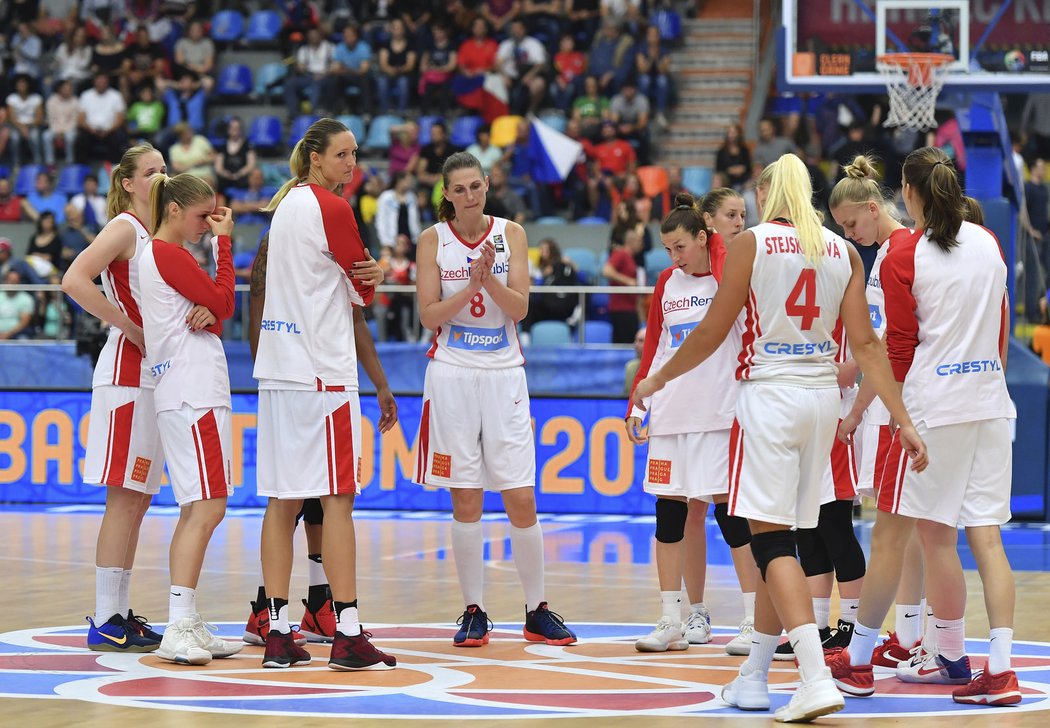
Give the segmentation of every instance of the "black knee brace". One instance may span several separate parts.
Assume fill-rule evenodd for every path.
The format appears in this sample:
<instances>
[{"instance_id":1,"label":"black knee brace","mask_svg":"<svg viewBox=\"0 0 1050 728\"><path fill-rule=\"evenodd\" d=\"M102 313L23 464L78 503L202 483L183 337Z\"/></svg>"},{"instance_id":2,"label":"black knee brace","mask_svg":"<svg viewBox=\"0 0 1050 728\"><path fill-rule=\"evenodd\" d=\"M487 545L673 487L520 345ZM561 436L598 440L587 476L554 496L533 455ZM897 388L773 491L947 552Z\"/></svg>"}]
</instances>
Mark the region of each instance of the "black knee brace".
<instances>
[{"instance_id":1,"label":"black knee brace","mask_svg":"<svg viewBox=\"0 0 1050 728\"><path fill-rule=\"evenodd\" d=\"M806 576L811 577L831 573L834 567L830 554L817 528L812 529L797 529L796 538L799 561Z\"/></svg>"},{"instance_id":2,"label":"black knee brace","mask_svg":"<svg viewBox=\"0 0 1050 728\"><path fill-rule=\"evenodd\" d=\"M728 514L728 503L717 503L714 509L715 518L726 543L731 549L746 546L751 543L751 535L749 526L746 519Z\"/></svg>"},{"instance_id":3,"label":"black knee brace","mask_svg":"<svg viewBox=\"0 0 1050 728\"><path fill-rule=\"evenodd\" d=\"M751 541L751 548L753 556L762 576L765 582L767 566L775 559L785 557L794 559L796 555L796 540L794 532L787 529L752 534Z\"/></svg>"},{"instance_id":4,"label":"black knee brace","mask_svg":"<svg viewBox=\"0 0 1050 728\"><path fill-rule=\"evenodd\" d=\"M685 524L688 516L688 504L683 501L662 498L658 498L656 502L656 540L662 543L676 543L681 541L684 537Z\"/></svg>"},{"instance_id":5,"label":"black knee brace","mask_svg":"<svg viewBox=\"0 0 1050 728\"><path fill-rule=\"evenodd\" d=\"M842 583L862 578L865 574L865 556L854 531L852 514L853 506L852 501L833 501L821 506L817 530L833 564L837 580Z\"/></svg>"},{"instance_id":6,"label":"black knee brace","mask_svg":"<svg viewBox=\"0 0 1050 728\"><path fill-rule=\"evenodd\" d=\"M323 522L323 508L319 498L310 498L304 500L303 505L298 517L305 521L308 525L321 525Z\"/></svg>"}]
</instances>

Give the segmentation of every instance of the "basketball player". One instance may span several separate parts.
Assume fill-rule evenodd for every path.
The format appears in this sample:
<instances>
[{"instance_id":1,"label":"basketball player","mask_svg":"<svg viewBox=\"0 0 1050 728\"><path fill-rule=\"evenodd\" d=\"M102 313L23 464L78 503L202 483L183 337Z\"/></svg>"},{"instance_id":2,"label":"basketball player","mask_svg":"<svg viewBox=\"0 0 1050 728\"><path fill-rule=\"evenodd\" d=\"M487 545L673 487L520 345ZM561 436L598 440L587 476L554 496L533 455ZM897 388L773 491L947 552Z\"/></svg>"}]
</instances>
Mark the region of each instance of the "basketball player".
<instances>
[{"instance_id":1,"label":"basketball player","mask_svg":"<svg viewBox=\"0 0 1050 728\"><path fill-rule=\"evenodd\" d=\"M202 619L196 604L196 590L208 542L225 513L227 497L232 489L230 480L232 436L230 384L226 359L221 339L222 321L233 315L235 301L232 241L233 220L230 208L216 208L215 194L206 181L186 173L170 178L160 173L150 180L150 207L154 222L153 239L147 244L138 263L144 335L155 386L154 398L158 425L175 498L180 507L180 517L172 537L169 555L170 584L168 623L156 656L176 663L199 665L238 653L244 645L218 639ZM209 228L215 235L216 279L212 280L183 245L183 241L196 242ZM194 306L203 306L208 310L192 317Z\"/></svg>"},{"instance_id":2,"label":"basketball player","mask_svg":"<svg viewBox=\"0 0 1050 728\"><path fill-rule=\"evenodd\" d=\"M526 234L519 224L483 214L488 183L478 159L463 151L446 158L442 171L444 190L439 209L439 223L421 233L417 253L417 295L422 326L436 332L425 379L422 416L416 444L417 466L414 479L418 484L449 488L453 507L452 544L465 607L453 645L472 648L488 643L490 626L483 599L484 564L481 516L485 490L500 492L510 524L514 560L526 595L524 639L555 645L575 643L577 637L549 607L545 597L543 539L535 507L535 451L523 357L514 326L527 314L529 283Z\"/></svg>"},{"instance_id":3,"label":"basketball player","mask_svg":"<svg viewBox=\"0 0 1050 728\"><path fill-rule=\"evenodd\" d=\"M762 576L756 599L756 625L751 652L737 678L723 689L723 700L742 709L769 709L767 672L782 628L786 628L797 658L802 680L790 702L775 713L777 721L805 721L842 709L844 703L826 666L804 575L796 559L797 546L792 528L814 528L818 521L822 474L829 460L839 403L833 329L841 317L860 365L901 426L901 440L920 470L926 466L926 453L893 382L891 372L872 328L863 294L863 267L859 256L846 242L824 230L811 203L812 188L805 165L794 155L784 155L773 166L761 224L735 238L727 258L722 284L705 319L695 328L668 363L637 386L634 401L638 404L710 356L720 345L746 304L746 324L737 377L742 382L731 439L729 514L749 518L752 551Z\"/></svg>"}]
</instances>

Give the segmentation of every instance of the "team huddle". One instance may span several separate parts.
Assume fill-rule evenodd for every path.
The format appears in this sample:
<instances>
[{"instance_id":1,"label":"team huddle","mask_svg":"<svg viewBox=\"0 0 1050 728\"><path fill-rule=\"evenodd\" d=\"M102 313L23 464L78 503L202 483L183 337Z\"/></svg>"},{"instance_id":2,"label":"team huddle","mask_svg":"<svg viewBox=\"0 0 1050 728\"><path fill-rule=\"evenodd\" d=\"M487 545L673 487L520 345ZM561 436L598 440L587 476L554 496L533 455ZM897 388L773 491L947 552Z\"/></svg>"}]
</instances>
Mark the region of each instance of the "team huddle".
<instances>
[{"instance_id":1,"label":"team huddle","mask_svg":"<svg viewBox=\"0 0 1050 728\"><path fill-rule=\"evenodd\" d=\"M765 169L757 190L762 224L744 231L744 200L731 190L716 189L700 200L680 194L660 228L672 264L655 283L640 365L625 423L631 441L649 445L644 489L656 497L656 552L662 611L653 631L636 642L639 652L681 650L711 641L711 617L704 603L704 519L709 503L731 553L743 596L744 619L725 651L747 658L721 698L742 710L769 710L768 671L774 659L795 659L802 682L776 720L807 721L843 708L843 697L872 695L875 668L895 670L898 680L954 684L957 702L1003 705L1021 701L1010 661L1015 588L998 530L1009 514L1012 405L1005 386L1006 268L997 242L962 195L952 164L939 149L926 147L906 159L904 196L914 231L897 222L869 161L859 156L831 195L831 212L851 240L880 248L867 282L857 250L821 225L804 164L789 154ZM96 554L96 604L87 639L93 650L147 652L193 666L235 654L244 645L219 638L197 609L196 589L209 539L223 517L230 492L231 406L229 378L221 341L222 322L234 312L233 219L206 183L185 174L168 179L161 154L147 144L128 150L113 173L108 203L110 222L70 268L62 285L87 311L112 325L95 373L84 481L109 486ZM291 153L292 176L266 208L273 218L252 270L249 334L259 387L257 493L268 498L261 539L261 577L243 641L264 646L263 666L283 669L312 662L305 641L330 642L332 670L392 669L397 661L373 646L358 617L353 509L362 454L357 362L377 388L381 433L397 422L397 409L363 314L384 274L363 246L353 211L337 190L353 176L358 142L341 123L321 118ZM510 525L513 556L525 596L524 640L570 646L577 637L545 599L543 537L535 512L535 451L523 357L515 328L528 312L527 239L521 225L483 213L488 182L476 157L458 152L444 161L439 223L420 234L417 251L417 294L421 325L434 332L415 447L415 483L448 488L452 501L451 542L464 603L454 646L485 646L492 626L484 607L482 513L484 491L500 491ZM129 607L129 584L141 523L166 464L181 514L171 542L169 616L162 636ZM964 646L965 582L955 546L958 526L964 526L983 581L993 640L986 669L972 672ZM299 626L288 619L294 534L303 519L310 560L310 587ZM875 495L878 509L868 565L852 528L852 506L858 494ZM204 273L183 246L211 229L216 275ZM896 631L880 643L880 625L896 599ZM829 625L831 592L837 579L842 613L834 630Z\"/></svg>"}]
</instances>

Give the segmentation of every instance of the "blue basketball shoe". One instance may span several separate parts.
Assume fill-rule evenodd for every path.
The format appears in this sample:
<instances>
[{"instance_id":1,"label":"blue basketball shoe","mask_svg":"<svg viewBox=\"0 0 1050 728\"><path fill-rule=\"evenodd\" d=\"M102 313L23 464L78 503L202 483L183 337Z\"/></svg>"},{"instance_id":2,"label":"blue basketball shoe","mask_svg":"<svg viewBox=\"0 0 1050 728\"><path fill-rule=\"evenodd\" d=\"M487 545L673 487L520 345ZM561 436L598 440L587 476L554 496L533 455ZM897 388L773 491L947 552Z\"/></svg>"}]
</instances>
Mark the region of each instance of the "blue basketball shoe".
<instances>
[{"instance_id":1,"label":"blue basketball shoe","mask_svg":"<svg viewBox=\"0 0 1050 728\"><path fill-rule=\"evenodd\" d=\"M491 624L485 611L475 604L470 604L466 609L458 621L460 628L453 640L453 646L460 647L478 647L488 643Z\"/></svg>"},{"instance_id":2,"label":"blue basketball shoe","mask_svg":"<svg viewBox=\"0 0 1050 728\"><path fill-rule=\"evenodd\" d=\"M522 636L528 641L537 642L544 642L549 645L568 645L576 642L577 638L574 632L566 626L562 617L549 609L547 602L541 602L535 610L526 612L526 618Z\"/></svg>"},{"instance_id":3,"label":"blue basketball shoe","mask_svg":"<svg viewBox=\"0 0 1050 728\"><path fill-rule=\"evenodd\" d=\"M140 653L153 652L159 647L160 641L142 636L121 614L115 614L104 624L96 626L92 618L88 616L89 628L87 638L87 645L90 650L106 652L119 652Z\"/></svg>"}]
</instances>

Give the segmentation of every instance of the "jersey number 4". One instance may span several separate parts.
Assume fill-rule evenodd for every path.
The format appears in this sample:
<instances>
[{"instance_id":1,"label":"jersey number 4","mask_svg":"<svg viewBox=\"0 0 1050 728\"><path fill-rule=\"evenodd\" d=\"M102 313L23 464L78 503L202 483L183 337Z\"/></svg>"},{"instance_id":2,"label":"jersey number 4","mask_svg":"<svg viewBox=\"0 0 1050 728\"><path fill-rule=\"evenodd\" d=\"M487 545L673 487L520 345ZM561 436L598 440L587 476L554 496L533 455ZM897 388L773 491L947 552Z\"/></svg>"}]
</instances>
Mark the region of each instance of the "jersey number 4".
<instances>
[{"instance_id":1,"label":"jersey number 4","mask_svg":"<svg viewBox=\"0 0 1050 728\"><path fill-rule=\"evenodd\" d=\"M785 307L787 314L792 317L800 318L800 330L810 330L815 320L821 316L820 306L816 305L816 281L814 269L803 269L797 281L789 294Z\"/></svg>"}]
</instances>

